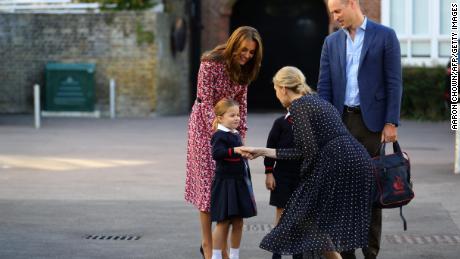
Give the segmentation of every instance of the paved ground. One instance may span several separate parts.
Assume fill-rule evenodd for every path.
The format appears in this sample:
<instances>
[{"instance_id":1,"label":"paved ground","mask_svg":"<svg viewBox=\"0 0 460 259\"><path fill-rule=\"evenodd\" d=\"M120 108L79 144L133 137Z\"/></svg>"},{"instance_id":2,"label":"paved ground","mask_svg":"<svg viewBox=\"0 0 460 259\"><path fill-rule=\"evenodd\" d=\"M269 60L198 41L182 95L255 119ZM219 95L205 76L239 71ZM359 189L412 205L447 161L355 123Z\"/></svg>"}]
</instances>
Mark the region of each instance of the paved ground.
<instances>
[{"instance_id":1,"label":"paved ground","mask_svg":"<svg viewBox=\"0 0 460 259\"><path fill-rule=\"evenodd\" d=\"M32 116L2 116L0 118L0 258L165 258L170 259L199 258L198 248L200 239L197 211L183 200L186 129L187 117L157 117L145 119L78 119L48 118L43 121L43 128L39 130L32 129ZM448 123L422 123L405 121L400 129L400 144L411 155L416 193L416 199L404 210L410 229L404 233L397 209L384 211L384 229L381 258L389 259L450 258L460 258L460 175L452 175L453 163L454 135ZM267 204L269 194L264 188L262 160L251 161L255 191L260 215L246 221L240 258L269 258L269 254L258 248L258 243L271 227L274 211ZM273 120L278 114L249 114L248 145L264 145L267 134Z\"/></svg>"}]
</instances>

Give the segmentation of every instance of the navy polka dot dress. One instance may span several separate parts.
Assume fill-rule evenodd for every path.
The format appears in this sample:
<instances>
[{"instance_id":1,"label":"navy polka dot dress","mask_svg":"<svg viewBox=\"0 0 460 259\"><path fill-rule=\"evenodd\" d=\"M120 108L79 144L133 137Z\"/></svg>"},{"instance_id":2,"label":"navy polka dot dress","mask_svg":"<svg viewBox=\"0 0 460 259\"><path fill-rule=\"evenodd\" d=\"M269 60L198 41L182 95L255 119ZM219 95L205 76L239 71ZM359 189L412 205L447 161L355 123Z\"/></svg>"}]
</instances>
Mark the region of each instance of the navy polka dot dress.
<instances>
[{"instance_id":1,"label":"navy polka dot dress","mask_svg":"<svg viewBox=\"0 0 460 259\"><path fill-rule=\"evenodd\" d=\"M345 128L337 111L331 104L319 98L316 94L301 97L293 102L290 109L294 122L293 126L295 149L277 149L277 158L290 160L299 159L303 160L301 169L302 181L289 200L278 224L269 234L265 236L260 245L262 249L281 254L296 254L300 253L319 254L323 251L346 251L358 248L367 247L371 208L371 184L373 180L371 159L365 149Z\"/></svg>"}]
</instances>

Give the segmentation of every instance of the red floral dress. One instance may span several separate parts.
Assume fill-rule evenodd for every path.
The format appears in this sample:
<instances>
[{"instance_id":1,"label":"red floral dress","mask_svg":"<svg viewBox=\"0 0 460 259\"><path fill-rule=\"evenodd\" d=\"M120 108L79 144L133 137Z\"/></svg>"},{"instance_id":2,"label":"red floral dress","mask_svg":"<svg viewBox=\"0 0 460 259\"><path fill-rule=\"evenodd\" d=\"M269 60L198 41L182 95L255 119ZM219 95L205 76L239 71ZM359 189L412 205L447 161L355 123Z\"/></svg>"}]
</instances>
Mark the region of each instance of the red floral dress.
<instances>
[{"instance_id":1,"label":"red floral dress","mask_svg":"<svg viewBox=\"0 0 460 259\"><path fill-rule=\"evenodd\" d=\"M240 105L239 109L241 119L240 126L238 130L243 139L245 138L247 127L246 121L247 117L247 85L242 85L232 82L228 76L225 64L212 61L202 61L200 67L198 75L197 98L192 108L188 126L188 137L186 171L185 200L195 205L201 211L210 212L211 186L215 168L215 163L212 158L211 151L212 122L214 118L214 105L223 98L231 98L237 101Z\"/></svg>"}]
</instances>

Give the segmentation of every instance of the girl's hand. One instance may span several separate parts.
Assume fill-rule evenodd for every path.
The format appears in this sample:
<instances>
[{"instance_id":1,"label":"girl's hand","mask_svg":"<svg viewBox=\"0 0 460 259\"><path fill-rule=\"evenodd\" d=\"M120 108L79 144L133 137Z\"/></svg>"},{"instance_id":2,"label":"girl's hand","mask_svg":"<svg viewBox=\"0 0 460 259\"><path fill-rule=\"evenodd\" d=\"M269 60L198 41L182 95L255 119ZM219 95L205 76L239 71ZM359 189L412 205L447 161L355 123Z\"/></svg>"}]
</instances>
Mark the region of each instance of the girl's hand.
<instances>
[{"instance_id":1,"label":"girl's hand","mask_svg":"<svg viewBox=\"0 0 460 259\"><path fill-rule=\"evenodd\" d=\"M241 147L236 147L234 148L234 152L239 154L243 157L248 159L252 159L252 157L251 153L250 153L246 151L244 146L239 146Z\"/></svg>"},{"instance_id":2,"label":"girl's hand","mask_svg":"<svg viewBox=\"0 0 460 259\"><path fill-rule=\"evenodd\" d=\"M266 173L266 178L265 183L267 190L273 191L275 189L276 185L276 181L272 173L268 173L267 175Z\"/></svg>"},{"instance_id":3,"label":"girl's hand","mask_svg":"<svg viewBox=\"0 0 460 259\"><path fill-rule=\"evenodd\" d=\"M242 146L241 149L240 149L243 154L242 154L245 158L254 159L258 157L263 155L261 150L259 148L251 147Z\"/></svg>"},{"instance_id":4,"label":"girl's hand","mask_svg":"<svg viewBox=\"0 0 460 259\"><path fill-rule=\"evenodd\" d=\"M258 157L263 156L274 158L276 159L276 149L270 148L256 147L252 147L242 146L241 149L241 151L247 155L246 158L254 159Z\"/></svg>"}]
</instances>

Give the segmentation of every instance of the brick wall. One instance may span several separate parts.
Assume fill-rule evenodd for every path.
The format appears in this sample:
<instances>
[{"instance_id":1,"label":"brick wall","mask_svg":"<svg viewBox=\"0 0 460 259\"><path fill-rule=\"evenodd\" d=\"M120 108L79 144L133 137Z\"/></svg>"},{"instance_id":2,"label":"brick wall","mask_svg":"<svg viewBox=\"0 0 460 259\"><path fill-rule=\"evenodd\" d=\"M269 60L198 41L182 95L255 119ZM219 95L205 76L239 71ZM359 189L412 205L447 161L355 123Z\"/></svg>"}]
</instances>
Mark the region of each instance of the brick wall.
<instances>
[{"instance_id":1,"label":"brick wall","mask_svg":"<svg viewBox=\"0 0 460 259\"><path fill-rule=\"evenodd\" d=\"M157 103L155 112L159 114L165 115L184 114L189 112L190 108L190 90L191 86L190 79L190 32L187 30L185 38L185 46L184 50L177 52L173 55L171 48L171 31L175 22L179 19L185 19L185 26L189 26L187 5L185 0L163 0L166 6L165 11L168 15L163 15L164 19L157 19L157 42L161 51L157 52L157 58L158 62L156 73L157 90L156 95Z\"/></svg>"},{"instance_id":2,"label":"brick wall","mask_svg":"<svg viewBox=\"0 0 460 259\"><path fill-rule=\"evenodd\" d=\"M209 50L213 48L218 44L225 43L229 35L230 20L233 4L238 1L234 0L203 0L201 9L202 15L202 22L204 27L202 35L202 52Z\"/></svg>"},{"instance_id":3,"label":"brick wall","mask_svg":"<svg viewBox=\"0 0 460 259\"><path fill-rule=\"evenodd\" d=\"M157 79L159 57L162 63L169 62L171 67L176 63L184 63L181 57L173 58L169 51L170 21L167 15L148 12L111 12L95 14L0 14L0 51L2 58L0 65L0 92L0 113L27 113L32 111L32 85L36 83L45 86L44 72L45 64L50 61L84 63L96 63L95 84L96 108L106 113L108 109L108 86L110 77L117 81L117 113L122 116L145 116L155 111L159 102L170 102L177 109L171 113L183 112L187 107L181 105L180 92L172 95L173 97L158 99L157 92L166 87L173 90L182 88L181 76L177 81L169 81L167 86ZM178 78L173 68L170 76ZM162 49L158 49L160 44Z\"/></svg>"},{"instance_id":4,"label":"brick wall","mask_svg":"<svg viewBox=\"0 0 460 259\"><path fill-rule=\"evenodd\" d=\"M360 0L361 9L365 15L374 21L378 22L379 24L381 21L381 0Z\"/></svg>"}]
</instances>

